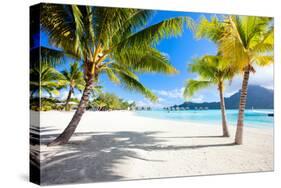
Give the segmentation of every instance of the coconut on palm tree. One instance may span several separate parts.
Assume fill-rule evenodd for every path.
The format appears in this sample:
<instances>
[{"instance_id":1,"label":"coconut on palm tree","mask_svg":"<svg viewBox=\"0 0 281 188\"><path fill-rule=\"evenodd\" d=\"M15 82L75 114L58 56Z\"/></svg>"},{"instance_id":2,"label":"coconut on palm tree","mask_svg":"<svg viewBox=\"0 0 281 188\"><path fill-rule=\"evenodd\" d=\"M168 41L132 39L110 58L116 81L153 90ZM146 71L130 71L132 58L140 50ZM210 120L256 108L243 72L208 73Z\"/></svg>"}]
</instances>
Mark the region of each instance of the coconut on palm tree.
<instances>
[{"instance_id":1,"label":"coconut on palm tree","mask_svg":"<svg viewBox=\"0 0 281 188\"><path fill-rule=\"evenodd\" d=\"M248 83L250 75L250 73L255 73L255 66L266 66L273 63L273 49L274 43L273 22L272 18L263 17L245 16L229 16L224 20L225 26L225 33L220 40L219 45L219 49L222 53L222 56L226 59L231 62L232 65L237 67L243 74L243 78L241 91L238 117L236 134L235 139L235 144L242 144L243 140L244 112L246 104Z\"/></svg>"},{"instance_id":2,"label":"coconut on palm tree","mask_svg":"<svg viewBox=\"0 0 281 188\"><path fill-rule=\"evenodd\" d=\"M190 69L189 67L190 72L198 74L200 78L195 80L191 79L187 80L184 91L184 96L186 97L190 97L194 95L198 90L214 85L216 85L219 92L220 101L220 105L222 118L222 125L223 135L224 137L228 137L230 136L227 125L227 121L225 109L224 94L223 92L224 88L224 82L227 80L231 80L235 74L235 72L221 56L210 56L206 55L201 58L195 59L193 64L190 64Z\"/></svg>"},{"instance_id":3,"label":"coconut on palm tree","mask_svg":"<svg viewBox=\"0 0 281 188\"><path fill-rule=\"evenodd\" d=\"M167 74L172 74L177 73L175 69L169 62L168 58L155 48L156 44L162 39L166 37L177 36L181 34L185 23L190 23L188 17L178 17L165 20L158 23L147 26L147 22L153 14L153 11L147 10L131 9L109 8L69 5L42 4L41 24L44 31L48 34L50 42L56 47L61 49L65 54L80 60L83 62L83 67L85 86L78 108L75 113L69 124L63 132L49 145L58 145L67 143L78 125L88 103L89 99L89 94L99 79L101 74L106 74L113 83L120 84L131 90L138 91L151 100L155 101L157 98L151 91L141 84L136 74L138 72L161 72Z\"/></svg>"},{"instance_id":4,"label":"coconut on palm tree","mask_svg":"<svg viewBox=\"0 0 281 188\"><path fill-rule=\"evenodd\" d=\"M84 88L85 82L83 78L83 73L80 69L79 64L78 62L75 62L70 65L70 70L66 69L61 72L63 76L63 77L60 81L59 80L60 84L64 85L64 88L68 88L68 93L67 98L65 104L65 110L69 110L69 106L68 105L71 98L72 94L74 94L74 90L82 91Z\"/></svg>"}]
</instances>

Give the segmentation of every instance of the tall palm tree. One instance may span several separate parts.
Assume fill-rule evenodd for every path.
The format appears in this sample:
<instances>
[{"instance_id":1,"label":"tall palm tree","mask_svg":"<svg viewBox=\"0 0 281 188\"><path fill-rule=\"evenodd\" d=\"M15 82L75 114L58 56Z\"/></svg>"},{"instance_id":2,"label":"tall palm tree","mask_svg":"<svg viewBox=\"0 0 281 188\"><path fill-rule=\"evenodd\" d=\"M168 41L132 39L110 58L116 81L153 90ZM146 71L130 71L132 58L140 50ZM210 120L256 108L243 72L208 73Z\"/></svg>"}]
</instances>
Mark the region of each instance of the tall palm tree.
<instances>
[{"instance_id":1,"label":"tall palm tree","mask_svg":"<svg viewBox=\"0 0 281 188\"><path fill-rule=\"evenodd\" d=\"M171 66L168 59L154 47L160 40L166 37L177 36L181 34L183 29L183 25L191 21L186 17L177 17L162 21L158 23L147 26L147 22L153 14L153 11L147 10L131 9L109 8L69 5L43 4L41 14L41 24L43 29L48 35L51 43L64 51L66 55L69 55L82 61L83 63L85 86L80 103L72 119L64 131L52 142L48 145L58 145L67 143L74 132L84 112L89 100L89 95L92 88L98 81L100 74L105 74L115 83L121 84L130 89L140 92L149 99L156 100L157 98L153 93L139 82L136 72L160 72L170 74L176 73L175 68Z\"/></svg>"},{"instance_id":2,"label":"tall palm tree","mask_svg":"<svg viewBox=\"0 0 281 188\"><path fill-rule=\"evenodd\" d=\"M219 50L222 52L222 56L226 59L230 61L233 65L239 68L243 74L243 78L240 99L237 127L235 139L235 144L242 144L243 142L244 111L245 110L247 95L248 81L251 73L255 72L254 66L266 66L273 63L273 49L274 43L273 22L272 18L265 17L243 16L229 16L224 20L225 24L225 34L220 40Z\"/></svg>"},{"instance_id":3,"label":"tall palm tree","mask_svg":"<svg viewBox=\"0 0 281 188\"><path fill-rule=\"evenodd\" d=\"M65 104L65 110L67 110L69 102L71 98L71 95L74 94L74 90L76 89L80 91L82 91L84 88L85 82L83 77L83 73L80 69L79 64L78 62L75 62L70 65L70 69L68 70L66 69L61 72L63 76L63 79L60 80L60 83L64 85L64 88L68 88L69 89L67 97Z\"/></svg>"},{"instance_id":4,"label":"tall palm tree","mask_svg":"<svg viewBox=\"0 0 281 188\"><path fill-rule=\"evenodd\" d=\"M195 73L197 73L200 77L200 79L195 80L191 79L187 81L185 87L184 92L184 96L187 97L191 97L197 91L204 88L208 87L212 85L216 85L219 92L220 100L220 104L222 119L222 125L223 135L224 137L228 137L230 136L227 125L227 120L225 110L224 93L223 95L224 86L224 82L227 80L231 80L235 74L235 72L229 65L228 67L228 63L223 60L221 56L210 56L206 55L208 56L202 56L204 57L198 59L194 59L194 63L190 65L190 69L189 67L190 72Z\"/></svg>"},{"instance_id":5,"label":"tall palm tree","mask_svg":"<svg viewBox=\"0 0 281 188\"><path fill-rule=\"evenodd\" d=\"M61 74L53 67L46 63L42 63L39 67L34 67L30 69L30 97L32 98L36 92L40 96L44 93L46 93L50 95L51 98L54 95L58 95L59 93L59 89L60 85L58 82L59 79L61 79ZM40 80L40 82L38 82L38 77Z\"/></svg>"}]
</instances>

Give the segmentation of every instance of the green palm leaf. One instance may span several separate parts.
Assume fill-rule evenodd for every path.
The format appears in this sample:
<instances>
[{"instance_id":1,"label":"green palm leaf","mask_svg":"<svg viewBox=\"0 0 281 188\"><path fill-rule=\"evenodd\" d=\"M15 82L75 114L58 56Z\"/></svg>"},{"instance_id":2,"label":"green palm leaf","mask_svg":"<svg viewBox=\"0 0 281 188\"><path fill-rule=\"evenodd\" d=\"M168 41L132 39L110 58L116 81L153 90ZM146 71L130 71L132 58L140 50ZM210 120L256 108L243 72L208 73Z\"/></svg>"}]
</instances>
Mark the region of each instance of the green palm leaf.
<instances>
[{"instance_id":1,"label":"green palm leaf","mask_svg":"<svg viewBox=\"0 0 281 188\"><path fill-rule=\"evenodd\" d=\"M211 81L199 80L191 80L193 79L186 81L185 87L184 90L184 97L190 97L194 95L194 93L201 89L208 87L213 83Z\"/></svg>"},{"instance_id":2,"label":"green palm leaf","mask_svg":"<svg viewBox=\"0 0 281 188\"><path fill-rule=\"evenodd\" d=\"M157 101L157 96L155 95L148 89L144 86L136 79L127 75L128 74L119 74L121 81L124 87L130 90L136 91L142 94L148 98L152 101Z\"/></svg>"},{"instance_id":3,"label":"green palm leaf","mask_svg":"<svg viewBox=\"0 0 281 188\"><path fill-rule=\"evenodd\" d=\"M153 98L149 93L137 84L130 84L127 77L130 77L133 83L138 81L136 73L153 72L159 72L167 74L175 74L177 71L170 63L168 58L156 49L155 46L161 39L178 36L182 33L184 24L191 28L193 23L192 19L187 17L177 17L161 21L152 25L146 25L154 12L149 10L94 7L48 4L43 4L41 18L42 29L47 32L51 43L62 50L67 55L82 60L84 72L89 72L99 78L98 73L105 73L111 81L125 85L129 83L128 88L139 91L148 97ZM126 79L121 79L123 74ZM138 88L133 89L134 85Z\"/></svg>"}]
</instances>

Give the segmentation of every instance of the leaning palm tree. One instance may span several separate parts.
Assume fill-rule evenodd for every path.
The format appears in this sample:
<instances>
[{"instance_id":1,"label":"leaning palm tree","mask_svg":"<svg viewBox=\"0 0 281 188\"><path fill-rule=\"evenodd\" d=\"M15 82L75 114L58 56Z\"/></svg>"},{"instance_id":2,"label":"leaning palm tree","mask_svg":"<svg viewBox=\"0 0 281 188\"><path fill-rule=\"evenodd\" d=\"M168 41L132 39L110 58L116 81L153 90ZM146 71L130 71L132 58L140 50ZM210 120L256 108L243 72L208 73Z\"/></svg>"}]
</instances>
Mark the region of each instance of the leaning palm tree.
<instances>
[{"instance_id":1,"label":"leaning palm tree","mask_svg":"<svg viewBox=\"0 0 281 188\"><path fill-rule=\"evenodd\" d=\"M51 98L53 95L57 95L59 94L59 90L60 84L59 86L58 80L60 80L62 76L61 75L55 68L46 63L42 63L41 66L37 67L32 67L34 68L30 69L30 95L31 99L33 97L35 93L38 93L38 96L40 96L45 93L49 95ZM40 79L40 82L38 82L38 79Z\"/></svg>"},{"instance_id":2,"label":"leaning palm tree","mask_svg":"<svg viewBox=\"0 0 281 188\"><path fill-rule=\"evenodd\" d=\"M227 121L225 109L224 94L223 95L224 86L224 82L227 80L231 80L235 74L235 70L231 69L233 68L228 65L228 62L224 61L221 56L210 56L206 55L201 58L195 59L193 64L190 64L190 72L195 73L197 73L200 77L200 79L196 80L191 79L187 81L185 87L184 92L184 96L187 97L191 97L196 92L201 89L208 87L212 85L216 85L219 92L220 100L220 104L222 119L222 125L223 135L224 137L228 137L230 136L227 125Z\"/></svg>"},{"instance_id":3,"label":"leaning palm tree","mask_svg":"<svg viewBox=\"0 0 281 188\"><path fill-rule=\"evenodd\" d=\"M68 70L66 69L61 72L63 76L63 79L60 80L60 84L64 85L63 89L64 88L68 88L69 89L67 97L65 104L65 110L69 109L68 108L68 105L71 98L71 95L74 94L74 90L77 89L78 91L82 91L84 88L85 82L83 78L83 73L80 69L78 62L77 62L70 64L70 69Z\"/></svg>"},{"instance_id":4,"label":"leaning palm tree","mask_svg":"<svg viewBox=\"0 0 281 188\"><path fill-rule=\"evenodd\" d=\"M131 9L109 8L69 5L42 4L41 24L43 29L48 34L50 42L56 47L61 49L65 54L80 60L83 62L83 66L85 86L79 105L73 117L63 133L48 145L58 145L67 143L78 125L88 103L91 90L99 80L101 74L106 74L112 82L125 86L126 88L140 92L146 97L152 100L158 99L152 92L141 84L136 74L138 72L160 72L170 74L176 73L176 69L172 67L167 58L155 48L156 44L162 39L166 37L177 36L181 34L185 23L191 23L187 17L177 17L162 21L158 23L147 26L147 22L153 14L153 11L147 10Z\"/></svg>"},{"instance_id":5,"label":"leaning palm tree","mask_svg":"<svg viewBox=\"0 0 281 188\"><path fill-rule=\"evenodd\" d=\"M235 66L239 68L243 74L243 78L241 91L238 117L236 134L235 139L235 144L243 144L243 135L244 113L245 108L246 104L247 94L248 81L251 73L255 72L254 66L266 66L273 63L273 48L274 44L273 23L273 19L265 17L243 16L229 16L224 20L226 29L224 36L220 40L219 49L222 53L222 56L229 61Z\"/></svg>"}]
</instances>

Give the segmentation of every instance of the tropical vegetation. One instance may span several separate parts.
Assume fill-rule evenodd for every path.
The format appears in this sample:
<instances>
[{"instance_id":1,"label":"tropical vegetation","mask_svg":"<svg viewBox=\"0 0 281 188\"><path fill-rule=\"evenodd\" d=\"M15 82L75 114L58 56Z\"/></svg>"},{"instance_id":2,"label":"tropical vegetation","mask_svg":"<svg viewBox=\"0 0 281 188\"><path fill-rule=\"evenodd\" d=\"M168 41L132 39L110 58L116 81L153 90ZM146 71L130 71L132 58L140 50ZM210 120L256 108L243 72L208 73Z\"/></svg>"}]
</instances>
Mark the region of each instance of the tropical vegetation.
<instances>
[{"instance_id":1,"label":"tropical vegetation","mask_svg":"<svg viewBox=\"0 0 281 188\"><path fill-rule=\"evenodd\" d=\"M47 93L51 98L55 95L59 95L59 90L61 87L59 83L58 84L58 80L60 80L61 76L60 72L59 72L53 67L46 63L43 63L39 66L33 67L30 71L30 95L31 99L36 93L38 97L39 96L42 96L43 93ZM40 80L40 82L37 81Z\"/></svg>"},{"instance_id":2,"label":"tropical vegetation","mask_svg":"<svg viewBox=\"0 0 281 188\"><path fill-rule=\"evenodd\" d=\"M60 73L64 76L59 81L61 85L63 85L62 89L63 88L64 89L68 88L68 93L64 108L66 109L64 110L70 110L69 102L71 98L72 94L74 94L74 91L77 90L80 92L84 89L85 82L83 77L83 73L80 69L79 64L78 62L75 62L70 65L70 69L69 70L67 69L64 70Z\"/></svg>"},{"instance_id":3,"label":"tropical vegetation","mask_svg":"<svg viewBox=\"0 0 281 188\"><path fill-rule=\"evenodd\" d=\"M158 50L156 46L162 39L181 35L184 26L188 26L193 31L196 38L200 39L205 38L215 43L217 47L217 55L204 55L198 58L194 58L193 63L189 67L189 72L199 74L199 79L191 79L186 82L184 93L184 97L191 97L199 90L212 85L216 85L219 91L222 120L223 136L229 136L224 98L224 84L235 76L243 75L235 140L235 144L243 144L244 113L246 104L248 83L251 74L255 72L256 66L266 66L273 63L274 28L272 18L248 16L214 16L210 18L203 17L196 23L186 16L170 18L153 24L148 22L155 12L148 10L93 7L87 6L48 4L42 4L40 20L42 32L47 33L49 41L53 48L42 47L32 49L30 53L41 54L39 66L32 66L30 72L30 87L31 109L36 110L67 110L71 109L70 101L76 101L75 112L72 119L61 134L48 145L59 145L67 143L76 129L83 115L86 110L117 110L137 108L135 103L130 103L111 93L105 93L101 91L102 86L101 75L107 76L110 81L132 91L138 92L153 102L157 101L157 96L140 82L139 75L146 72L152 73L174 74L178 72L169 61L168 56ZM57 64L61 64L64 57L68 57L74 60L70 67L60 72L55 68ZM67 90L68 94L64 100L53 98L59 95L60 90ZM81 92L83 96L79 99L72 98L75 92ZM40 97L42 98L40 108L36 107ZM31 59L31 61L38 61L38 59Z\"/></svg>"},{"instance_id":4,"label":"tropical vegetation","mask_svg":"<svg viewBox=\"0 0 281 188\"><path fill-rule=\"evenodd\" d=\"M110 80L131 90L137 91L153 101L157 101L157 97L147 88L141 84L136 73L151 72L159 72L167 74L173 74L177 72L175 68L170 64L168 58L155 48L156 44L163 38L180 35L185 24L190 23L190 19L186 17L178 17L172 18L147 26L147 21L153 16L153 11L148 10L130 9L108 8L84 6L47 4L42 4L41 15L41 23L42 29L46 32L51 43L66 55L81 61L85 81L85 85L79 105L73 117L63 133L48 145L58 145L67 143L78 125L84 113L89 101L89 96L93 88L97 83L101 74L107 75Z\"/></svg>"},{"instance_id":5,"label":"tropical vegetation","mask_svg":"<svg viewBox=\"0 0 281 188\"><path fill-rule=\"evenodd\" d=\"M63 109L64 107L65 106L61 105L61 101L56 98L50 97L32 97L30 100L30 109L34 110L35 111L46 111L55 110L59 110L59 111Z\"/></svg>"},{"instance_id":6,"label":"tropical vegetation","mask_svg":"<svg viewBox=\"0 0 281 188\"><path fill-rule=\"evenodd\" d=\"M189 71L192 73L196 73L201 77L198 79L191 79L187 80L184 91L184 97L190 97L192 96L199 90L213 85L217 86L219 92L220 100L220 105L222 117L222 128L224 137L228 137L230 136L227 125L227 121L225 109L224 92L223 94L224 88L224 82L227 80L231 80L235 74L235 71L230 67L226 61L222 59L222 57L218 55L216 56L207 55L200 58L195 58L193 63L189 65Z\"/></svg>"},{"instance_id":7,"label":"tropical vegetation","mask_svg":"<svg viewBox=\"0 0 281 188\"><path fill-rule=\"evenodd\" d=\"M250 73L255 73L255 66L265 66L273 63L273 46L274 42L273 23L272 18L265 17L245 16L226 16L222 18L212 17L210 20L204 17L200 21L196 26L195 32L196 38L207 38L216 43L218 48L218 50L224 60L228 62L228 66L233 70L237 70L243 74L243 79L241 91L239 110L237 124L237 128L235 138L235 144L243 144L243 134L244 114L247 96L247 90Z\"/></svg>"},{"instance_id":8,"label":"tropical vegetation","mask_svg":"<svg viewBox=\"0 0 281 188\"><path fill-rule=\"evenodd\" d=\"M255 73L255 66L266 66L273 63L274 34L272 18L263 17L247 16L228 16L224 23L226 28L225 33L220 41L219 48L224 58L230 61L232 65L237 67L242 72L243 76L238 117L237 124L237 128L235 138L235 144L242 144L243 142L244 113L246 102L247 96L248 80L249 82L250 73Z\"/></svg>"},{"instance_id":9,"label":"tropical vegetation","mask_svg":"<svg viewBox=\"0 0 281 188\"><path fill-rule=\"evenodd\" d=\"M96 98L89 102L89 104L88 109L100 111L115 110L131 110L135 108L136 106L135 102L129 102L122 99L112 93L100 93Z\"/></svg>"}]
</instances>

